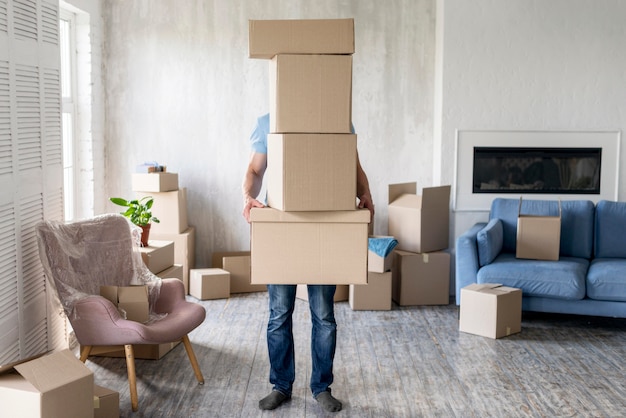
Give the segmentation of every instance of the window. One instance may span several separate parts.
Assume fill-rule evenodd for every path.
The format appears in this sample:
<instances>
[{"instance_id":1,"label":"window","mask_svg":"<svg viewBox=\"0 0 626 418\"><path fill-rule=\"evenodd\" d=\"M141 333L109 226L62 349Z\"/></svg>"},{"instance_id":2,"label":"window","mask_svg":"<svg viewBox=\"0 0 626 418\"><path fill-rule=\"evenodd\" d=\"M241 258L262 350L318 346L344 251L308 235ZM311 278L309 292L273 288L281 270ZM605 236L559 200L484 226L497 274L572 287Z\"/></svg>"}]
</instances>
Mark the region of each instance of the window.
<instances>
[{"instance_id":1,"label":"window","mask_svg":"<svg viewBox=\"0 0 626 418\"><path fill-rule=\"evenodd\" d=\"M64 193L64 205L65 221L75 220L76 195L75 180L76 171L75 150L76 129L75 124L77 111L76 96L76 15L62 8L60 15L59 25L62 103L62 122Z\"/></svg>"}]
</instances>

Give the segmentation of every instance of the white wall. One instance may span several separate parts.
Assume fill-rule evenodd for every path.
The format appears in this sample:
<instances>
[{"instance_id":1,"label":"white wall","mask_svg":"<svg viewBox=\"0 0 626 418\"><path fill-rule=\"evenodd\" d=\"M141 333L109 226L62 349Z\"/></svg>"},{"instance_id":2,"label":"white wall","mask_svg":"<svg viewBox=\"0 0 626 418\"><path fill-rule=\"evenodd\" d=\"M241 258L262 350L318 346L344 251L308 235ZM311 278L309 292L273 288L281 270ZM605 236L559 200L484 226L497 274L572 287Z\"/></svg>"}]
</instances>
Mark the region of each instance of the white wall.
<instances>
[{"instance_id":1,"label":"white wall","mask_svg":"<svg viewBox=\"0 0 626 418\"><path fill-rule=\"evenodd\" d=\"M434 0L394 0L382 2L374 0L298 0L247 0L131 1L113 0L104 3L105 41L104 69L106 92L106 188L101 192L106 196L131 197L130 175L136 164L149 160L157 160L179 175L179 185L188 189L189 221L196 229L196 267L208 266L213 251L247 250L249 246L249 227L242 217L241 183L249 155L248 139L257 116L268 111L268 61L247 58L248 19L324 18L355 18L355 50L353 70L353 121L357 131L360 157L369 178L377 210L374 232L385 233L387 229L386 207L388 183L416 181L420 187L431 185L433 152L432 129L434 74ZM120 209L110 204L98 208L103 212L116 212Z\"/></svg>"},{"instance_id":2,"label":"white wall","mask_svg":"<svg viewBox=\"0 0 626 418\"><path fill-rule=\"evenodd\" d=\"M436 89L436 96L442 105L436 110L435 131L442 132L437 137L442 149L442 162L454 161L456 130L474 130L623 131L626 126L626 55L623 50L626 43L626 2L618 0L508 0L480 0L469 2L462 0L438 0L438 7L438 69L441 73ZM455 238L477 220L486 219L487 213L455 213L453 233ZM626 200L626 180L624 152L622 146L619 179L619 200ZM442 163L441 182L454 183L453 164Z\"/></svg>"}]
</instances>

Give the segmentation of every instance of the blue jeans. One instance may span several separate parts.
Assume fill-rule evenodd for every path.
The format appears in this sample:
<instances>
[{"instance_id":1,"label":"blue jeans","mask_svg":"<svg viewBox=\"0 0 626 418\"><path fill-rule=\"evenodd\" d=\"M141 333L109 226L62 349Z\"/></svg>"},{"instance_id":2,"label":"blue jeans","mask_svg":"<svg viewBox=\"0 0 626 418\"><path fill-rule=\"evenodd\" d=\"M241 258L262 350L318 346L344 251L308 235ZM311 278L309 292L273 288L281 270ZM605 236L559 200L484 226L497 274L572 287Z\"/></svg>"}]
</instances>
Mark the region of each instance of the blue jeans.
<instances>
[{"instance_id":1,"label":"blue jeans","mask_svg":"<svg viewBox=\"0 0 626 418\"><path fill-rule=\"evenodd\" d=\"M292 316L294 308L296 292L296 285L268 285L269 301L269 318L267 330L267 340L270 363L270 382L275 389L291 397L293 383L295 379L295 360ZM333 363L336 345L336 324L334 316L334 303L335 285L308 285L309 302L312 324L311 344L312 368L310 387L314 397L325 391L330 391L330 386L333 381Z\"/></svg>"}]
</instances>

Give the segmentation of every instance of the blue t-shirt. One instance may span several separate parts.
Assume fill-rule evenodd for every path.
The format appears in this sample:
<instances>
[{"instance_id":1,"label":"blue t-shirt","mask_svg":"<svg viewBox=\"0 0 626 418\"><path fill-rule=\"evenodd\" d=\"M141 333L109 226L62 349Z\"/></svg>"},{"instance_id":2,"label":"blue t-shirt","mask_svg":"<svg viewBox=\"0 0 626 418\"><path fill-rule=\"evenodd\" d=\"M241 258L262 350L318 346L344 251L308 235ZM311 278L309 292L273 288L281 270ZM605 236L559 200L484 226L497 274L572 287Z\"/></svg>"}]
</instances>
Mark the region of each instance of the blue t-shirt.
<instances>
[{"instance_id":1,"label":"blue t-shirt","mask_svg":"<svg viewBox=\"0 0 626 418\"><path fill-rule=\"evenodd\" d=\"M269 133L269 127L270 117L269 113L257 118L257 123L251 135L250 139L252 151L258 153L267 154L267 136ZM351 123L351 131L354 135L355 132L354 127Z\"/></svg>"}]
</instances>

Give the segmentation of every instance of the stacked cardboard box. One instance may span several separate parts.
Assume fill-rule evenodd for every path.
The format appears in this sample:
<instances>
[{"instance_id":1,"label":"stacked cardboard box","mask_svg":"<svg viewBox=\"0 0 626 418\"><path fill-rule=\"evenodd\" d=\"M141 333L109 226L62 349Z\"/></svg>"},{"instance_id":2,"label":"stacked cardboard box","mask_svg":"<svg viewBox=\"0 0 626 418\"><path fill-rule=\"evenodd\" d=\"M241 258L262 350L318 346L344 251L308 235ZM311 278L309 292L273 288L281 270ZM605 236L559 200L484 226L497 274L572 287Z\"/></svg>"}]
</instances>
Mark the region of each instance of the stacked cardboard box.
<instances>
[{"instance_id":1,"label":"stacked cardboard box","mask_svg":"<svg viewBox=\"0 0 626 418\"><path fill-rule=\"evenodd\" d=\"M392 278L393 250L397 245L397 240L391 236L370 236L368 248L368 281L367 285L350 285L349 292L349 304L353 310L391 310L392 306Z\"/></svg>"},{"instance_id":2,"label":"stacked cardboard box","mask_svg":"<svg viewBox=\"0 0 626 418\"><path fill-rule=\"evenodd\" d=\"M445 305L449 304L450 255L447 251L449 234L449 206L450 186L431 187L422 189L422 195L417 195L417 183L389 184L388 232L397 238L398 244L394 252L392 296L393 300L400 305Z\"/></svg>"},{"instance_id":3,"label":"stacked cardboard box","mask_svg":"<svg viewBox=\"0 0 626 418\"><path fill-rule=\"evenodd\" d=\"M251 256L250 251L234 251L230 252L214 252L212 255L212 267L225 270L230 274L230 294L256 292L263 291L267 291L267 286L264 284L252 284L250 277Z\"/></svg>"},{"instance_id":4,"label":"stacked cardboard box","mask_svg":"<svg viewBox=\"0 0 626 418\"><path fill-rule=\"evenodd\" d=\"M178 278L183 281L186 293L189 293L189 271L194 266L195 256L195 227L188 225L187 208L187 189L178 187L178 173L160 172L152 172L150 173L133 173L133 190L138 198L152 196L154 200L152 211L153 215L159 219L160 223L152 223L150 237L153 241L173 241L173 263L167 266L167 268L153 273L162 278ZM152 247L152 241L148 244Z\"/></svg>"},{"instance_id":5,"label":"stacked cardboard box","mask_svg":"<svg viewBox=\"0 0 626 418\"><path fill-rule=\"evenodd\" d=\"M251 281L256 284L340 284L367 283L367 240L370 211L356 209L356 183L357 137L352 132L352 55L354 51L354 19L332 19L328 20L288 20L250 21L249 57L270 59L270 133L268 137L266 183L268 208L251 210Z\"/></svg>"}]
</instances>

